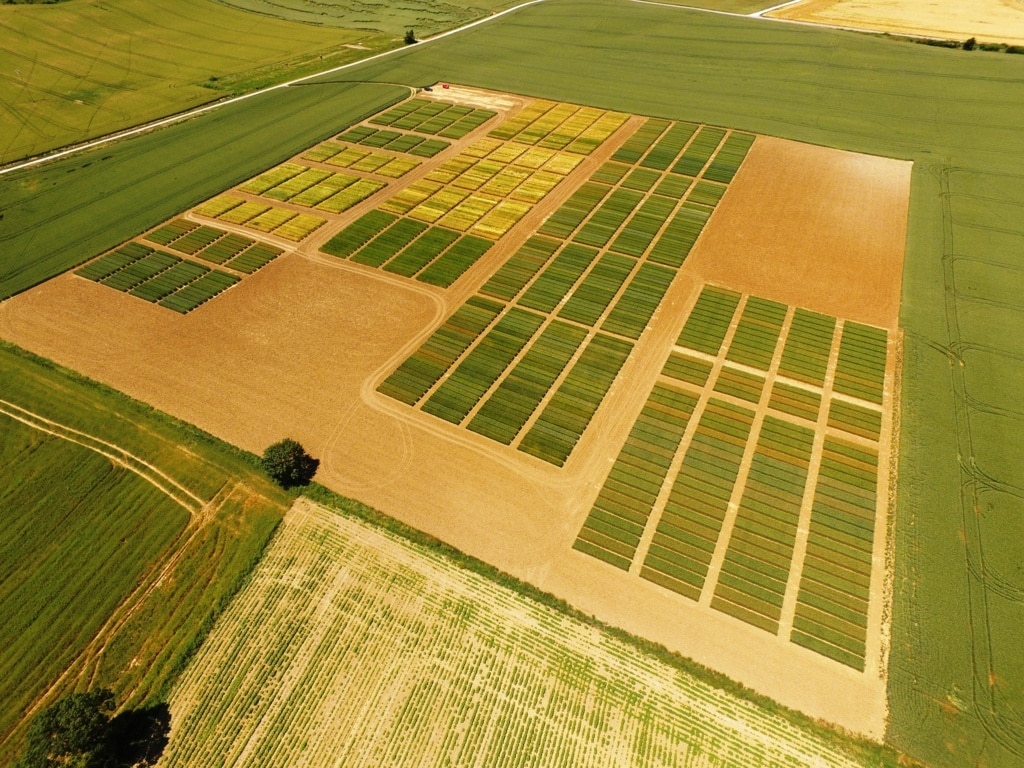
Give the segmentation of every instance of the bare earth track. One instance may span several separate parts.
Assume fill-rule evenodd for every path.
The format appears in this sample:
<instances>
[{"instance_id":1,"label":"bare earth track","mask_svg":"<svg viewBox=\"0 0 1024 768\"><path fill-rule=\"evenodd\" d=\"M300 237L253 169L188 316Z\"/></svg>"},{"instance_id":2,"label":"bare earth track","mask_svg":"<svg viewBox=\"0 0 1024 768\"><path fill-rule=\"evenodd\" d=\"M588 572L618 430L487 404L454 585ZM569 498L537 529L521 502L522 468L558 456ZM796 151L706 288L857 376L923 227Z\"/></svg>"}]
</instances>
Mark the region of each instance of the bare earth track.
<instances>
[{"instance_id":1,"label":"bare earth track","mask_svg":"<svg viewBox=\"0 0 1024 768\"><path fill-rule=\"evenodd\" d=\"M885 684L877 663L872 674L859 673L572 551L571 545L703 283L708 282L895 330L911 164L760 137L575 451L562 469L395 403L375 392L376 386L550 214L576 182L548 197L447 292L346 262L302 252L288 253L214 300L183 317L67 273L0 305L0 336L112 386L256 453L287 433L322 459L319 481L340 493L354 497L614 624L680 652L786 704L859 733L882 738L885 714ZM634 129L627 125L608 144L609 153ZM368 201L350 212L353 219L373 204ZM581 166L572 179L584 179L590 171Z\"/></svg>"}]
</instances>

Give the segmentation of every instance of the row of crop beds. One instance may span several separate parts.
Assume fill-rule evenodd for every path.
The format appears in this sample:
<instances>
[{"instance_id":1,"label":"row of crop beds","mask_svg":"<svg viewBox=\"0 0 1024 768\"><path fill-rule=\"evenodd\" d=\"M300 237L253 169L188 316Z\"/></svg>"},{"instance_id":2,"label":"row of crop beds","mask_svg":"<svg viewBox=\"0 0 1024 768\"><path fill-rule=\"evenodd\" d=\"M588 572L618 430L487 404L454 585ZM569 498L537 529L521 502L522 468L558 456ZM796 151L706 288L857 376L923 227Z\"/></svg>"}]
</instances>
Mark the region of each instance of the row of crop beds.
<instances>
[{"instance_id":1,"label":"row of crop beds","mask_svg":"<svg viewBox=\"0 0 1024 768\"><path fill-rule=\"evenodd\" d=\"M474 131L497 114L493 111L439 101L420 99L410 99L369 120L372 125L379 125L405 131L413 131L458 140Z\"/></svg>"},{"instance_id":2,"label":"row of crop beds","mask_svg":"<svg viewBox=\"0 0 1024 768\"><path fill-rule=\"evenodd\" d=\"M258 202L247 200L239 196L230 194L222 194L199 206L195 210L196 214L227 223L246 227L265 233L271 233L293 242L300 242L326 223L324 218L308 214L301 214L289 209L279 208Z\"/></svg>"},{"instance_id":3,"label":"row of crop beds","mask_svg":"<svg viewBox=\"0 0 1024 768\"><path fill-rule=\"evenodd\" d=\"M78 268L74 274L183 314L188 313L239 281L239 277L134 242L130 242Z\"/></svg>"},{"instance_id":4,"label":"row of crop beds","mask_svg":"<svg viewBox=\"0 0 1024 768\"><path fill-rule=\"evenodd\" d=\"M661 244L662 231L670 235L698 214L694 240L726 188L723 183L706 181L699 176L728 132L686 124L649 120L628 143L635 155L633 166L620 161L605 162L480 288L478 297L506 304L495 326L486 331L472 349L446 361L446 367L422 389L406 387L409 374L423 364L418 352L381 385L381 391L442 419L561 466L571 453L636 341L647 328L685 257L673 242ZM492 193L513 201L535 179L569 173L580 160L559 152L601 128L622 125L624 116L549 102L534 102L455 158L446 161L382 205L382 211L444 226L461 207ZM670 173L670 167L698 155L703 158L695 178ZM365 235L352 233L351 241L365 242ZM431 338L421 352L436 345Z\"/></svg>"},{"instance_id":5,"label":"row of crop beds","mask_svg":"<svg viewBox=\"0 0 1024 768\"><path fill-rule=\"evenodd\" d=\"M215 264L220 265L244 274L252 274L278 257L284 251L274 246L256 241L244 236L182 219L175 219L146 234L144 239L190 256L194 256Z\"/></svg>"},{"instance_id":6,"label":"row of crop beds","mask_svg":"<svg viewBox=\"0 0 1024 768\"><path fill-rule=\"evenodd\" d=\"M879 446L888 337L886 331L706 285L695 303L662 372L579 533L574 548L623 570L637 569L641 577L712 608L859 670L865 666L867 620L876 530ZM797 558L801 517L805 516L806 556ZM791 592L792 615L782 615L787 592ZM507 292L515 284L508 280L495 284ZM646 551L639 544L653 524ZM758 406L770 409L762 419L754 416ZM820 458L813 455L816 441L824 447Z\"/></svg>"},{"instance_id":7,"label":"row of crop beds","mask_svg":"<svg viewBox=\"0 0 1024 768\"><path fill-rule=\"evenodd\" d=\"M429 138L414 134L362 125L349 129L336 137L340 141L426 158L431 158L448 148L450 143L441 139ZM310 152L316 152L319 147L314 147ZM318 159L312 156L307 159Z\"/></svg>"}]
</instances>

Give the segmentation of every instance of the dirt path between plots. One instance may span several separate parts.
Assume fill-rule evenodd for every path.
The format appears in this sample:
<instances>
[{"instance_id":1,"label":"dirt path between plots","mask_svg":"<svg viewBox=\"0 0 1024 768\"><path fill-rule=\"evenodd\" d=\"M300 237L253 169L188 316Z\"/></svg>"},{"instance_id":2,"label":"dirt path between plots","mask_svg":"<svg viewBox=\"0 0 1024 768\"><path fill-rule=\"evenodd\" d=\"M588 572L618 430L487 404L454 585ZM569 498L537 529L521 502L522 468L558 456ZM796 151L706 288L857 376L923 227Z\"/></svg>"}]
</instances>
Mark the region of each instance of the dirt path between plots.
<instances>
[{"instance_id":1,"label":"dirt path between plots","mask_svg":"<svg viewBox=\"0 0 1024 768\"><path fill-rule=\"evenodd\" d=\"M974 37L980 41L1013 44L1024 44L1024 6L1017 0L971 0L939 3L926 0L806 0L763 14L768 18L791 20L825 25L904 34L920 35L961 40Z\"/></svg>"},{"instance_id":2,"label":"dirt path between plots","mask_svg":"<svg viewBox=\"0 0 1024 768\"><path fill-rule=\"evenodd\" d=\"M0 336L123 391L254 453L286 435L297 439L322 460L319 480L332 489L360 500L612 623L680 652L782 702L857 732L880 737L884 726L884 684L675 595L572 550L571 545L704 281L891 328L896 321L907 190L889 161L760 137L564 469L400 406L374 393L374 383L419 343L542 223L588 172L579 168L447 292L339 261L289 252L185 317L67 273L0 305ZM627 135L624 131L593 158L595 165ZM802 186L786 177L813 173L816 183ZM888 233L885 248L871 245L878 233Z\"/></svg>"}]
</instances>

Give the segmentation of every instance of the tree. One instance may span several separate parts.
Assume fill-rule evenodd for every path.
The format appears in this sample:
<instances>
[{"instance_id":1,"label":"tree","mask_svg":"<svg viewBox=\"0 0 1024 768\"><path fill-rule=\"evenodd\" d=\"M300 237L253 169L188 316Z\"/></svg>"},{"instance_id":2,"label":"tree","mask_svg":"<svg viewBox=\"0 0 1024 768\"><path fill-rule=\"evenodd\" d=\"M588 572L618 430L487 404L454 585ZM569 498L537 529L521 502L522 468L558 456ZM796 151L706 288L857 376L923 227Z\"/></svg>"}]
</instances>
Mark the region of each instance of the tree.
<instances>
[{"instance_id":1,"label":"tree","mask_svg":"<svg viewBox=\"0 0 1024 768\"><path fill-rule=\"evenodd\" d=\"M405 33L404 41L406 45L410 45L418 42L413 29L408 29Z\"/></svg>"},{"instance_id":2,"label":"tree","mask_svg":"<svg viewBox=\"0 0 1024 768\"><path fill-rule=\"evenodd\" d=\"M297 441L287 438L271 445L265 450L261 460L262 469L283 488L306 485L311 481L319 466L319 460L311 457Z\"/></svg>"},{"instance_id":3,"label":"tree","mask_svg":"<svg viewBox=\"0 0 1024 768\"><path fill-rule=\"evenodd\" d=\"M967 51L971 51L975 49L977 44L976 38L972 37L963 43L963 50Z\"/></svg>"},{"instance_id":4,"label":"tree","mask_svg":"<svg viewBox=\"0 0 1024 768\"><path fill-rule=\"evenodd\" d=\"M77 766L81 768L98 765L102 759L106 747L110 716L115 708L115 697L108 688L95 691L68 695L36 715L29 726L26 750L19 768L49 768L53 766Z\"/></svg>"}]
</instances>

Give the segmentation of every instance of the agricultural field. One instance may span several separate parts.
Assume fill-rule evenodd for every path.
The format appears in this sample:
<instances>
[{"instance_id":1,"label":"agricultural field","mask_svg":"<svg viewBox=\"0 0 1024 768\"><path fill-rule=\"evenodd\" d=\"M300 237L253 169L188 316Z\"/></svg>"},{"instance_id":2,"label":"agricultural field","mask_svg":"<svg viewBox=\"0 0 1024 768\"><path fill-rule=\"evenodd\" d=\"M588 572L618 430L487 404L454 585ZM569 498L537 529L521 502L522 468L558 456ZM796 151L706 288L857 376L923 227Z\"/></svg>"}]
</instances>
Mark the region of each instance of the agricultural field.
<instances>
[{"instance_id":1,"label":"agricultural field","mask_svg":"<svg viewBox=\"0 0 1024 768\"><path fill-rule=\"evenodd\" d=\"M345 765L587 766L708 765L764 766L861 765L855 756L802 729L641 653L597 629L523 597L432 552L306 501L300 501L291 511L249 584L227 611L170 699L175 728L160 765L310 766Z\"/></svg>"},{"instance_id":2,"label":"agricultural field","mask_svg":"<svg viewBox=\"0 0 1024 768\"><path fill-rule=\"evenodd\" d=\"M401 43L399 38L357 29L329 29L243 12L210 0L193 0L186 4L169 0L118 0L103 3L87 2L0 6L0 27L5 43L0 59L7 76L0 83L0 165L128 127L223 97L262 81L282 80L355 60Z\"/></svg>"},{"instance_id":3,"label":"agricultural field","mask_svg":"<svg viewBox=\"0 0 1024 768\"><path fill-rule=\"evenodd\" d=\"M0 411L0 505L5 511L5 526L0 536L5 613L0 659L5 670L0 716L0 762L10 765L19 751L26 716L61 694L89 684L112 687L123 705L146 706L161 701L209 626L272 533L284 509L284 497L221 443L108 390L4 345L0 349L0 373L4 382Z\"/></svg>"},{"instance_id":4,"label":"agricultural field","mask_svg":"<svg viewBox=\"0 0 1024 768\"><path fill-rule=\"evenodd\" d=\"M546 2L430 46L415 46L388 61L369 62L345 76L378 80L374 113L399 91L382 84L449 81L760 135L620 376L639 375L645 383L627 397L622 388L611 388L607 411L624 414L618 423L599 412L563 470L511 453L497 442L424 414L417 422L401 418L409 409L372 388L425 342L487 279L482 268L443 298L408 280L408 288L374 293L368 270L342 280L325 264L278 259L205 308L204 333L168 333L165 319L143 319L135 303L116 319L103 317L107 290L74 278L95 291L56 280L0 306L0 335L78 368L254 451L285 427L324 454L323 480L559 595L805 710L869 709L871 723L886 724L885 738L930 765L1019 766L1023 676L1015 659L1019 628L1019 417L1012 395L1021 380L1016 255L1022 250L1021 152L1024 151L1021 57L930 48L830 30L606 0ZM710 284L865 325L904 329L894 545L892 641L881 711L865 705L857 680L865 674L774 637L799 663L765 648L766 631L717 611L686 608L686 598L569 549L656 382L702 284ZM9 178L0 190L5 248L1 296L78 265L295 155L347 125L338 108L373 88L337 83L290 89L226 108L223 114ZM891 271L868 259L844 261L848 243L858 247L889 225L877 187L862 187L843 207L820 206L864 180L903 183L861 154L914 160L905 268ZM805 387L787 385L769 395L781 423L821 409ZM794 174L793 154L767 135L820 145L814 175ZM825 418L857 437L873 434L875 420L843 407ZM791 246L801 231L834 239L806 260ZM740 376L724 383L716 398L752 396L757 382ZM881 726L830 712L821 715L881 738ZM223 403L242 403L261 418L240 426ZM796 224L763 226L740 209L757 204L765 223L785 214ZM775 156L775 173L756 184L757 159ZM282 289L302 299L302 312L277 308ZM675 372L700 380L702 365L676 363ZM509 255L494 248L480 266L495 266ZM887 285L886 298L877 305L863 299ZM824 669L831 684L811 691Z\"/></svg>"},{"instance_id":5,"label":"agricultural field","mask_svg":"<svg viewBox=\"0 0 1024 768\"><path fill-rule=\"evenodd\" d=\"M883 422L891 423L894 357L887 331L711 286L702 290L662 371L586 519L573 547L605 562L861 671L884 665L880 626L885 540L888 512L887 456L879 449Z\"/></svg>"},{"instance_id":6,"label":"agricultural field","mask_svg":"<svg viewBox=\"0 0 1024 768\"><path fill-rule=\"evenodd\" d=\"M115 385L255 451L286 431L323 454L323 482L374 504L516 575L544 570L552 592L586 606L598 596L635 594L639 580L647 607L630 611L624 626L736 676L746 684L864 733L881 734L885 692L876 649L880 629L856 623L843 660L786 642L727 611L711 610L653 580L636 578L571 548L610 467L705 281L700 243L734 231L748 212L729 203L746 187L776 180L779 160L799 147L742 131L455 87L432 97L441 106L427 110L418 98L355 125L122 246L150 248L198 265L216 250L215 269L230 272L227 243L267 209L303 208L292 202L340 172L321 160L338 146L413 159L403 152L360 144L377 126L413 115L402 135L412 135L453 103L492 104L497 112L443 150L348 211L181 322L70 273L27 293L4 306L0 326L22 340L36 333L46 305L91 320L87 331L77 324L76 365L109 382L108 360L131 359ZM506 201L542 172L560 180L507 234L487 237L451 224L447 213L429 217L422 201L398 212L390 209L421 182L438 184L437 194L483 190L505 170L518 173L519 183L501 191ZM844 193L834 205L882 221L899 214L907 189L866 197L870 175L842 176L852 158L825 150L830 178ZM900 240L833 250L823 232L780 217L787 227L807 232L806 242L791 244L786 259L820 259L823 246L853 262L865 257L898 261ZM729 369L771 368L772 353L756 333L744 331L730 349ZM748 650L744 656L699 641L692 631L708 625ZM818 149L807 147L803 162L791 162L793 190L805 185ZM742 399L744 383L723 373L715 382L721 397ZM815 613L804 622L811 645L832 628ZM53 355L68 336L55 317L45 337ZM843 701L820 704L838 675L850 689ZM116 287L140 277L130 264L104 278ZM260 418L241 421L220 400L241 403ZM119 355L91 354L98 340L119 346ZM788 204L796 210L816 193L792 192ZM172 348L179 364L174 370L156 362ZM126 353L125 336L149 340ZM301 297L303 313L276 297ZM253 232L250 239L275 240L275 232ZM309 391L308 376L331 382ZM776 399L800 401L780 387ZM90 274L109 258L79 268ZM782 691L778 679L801 680ZM469 113L441 119L455 125ZM733 282L751 271L740 264Z\"/></svg>"}]
</instances>

